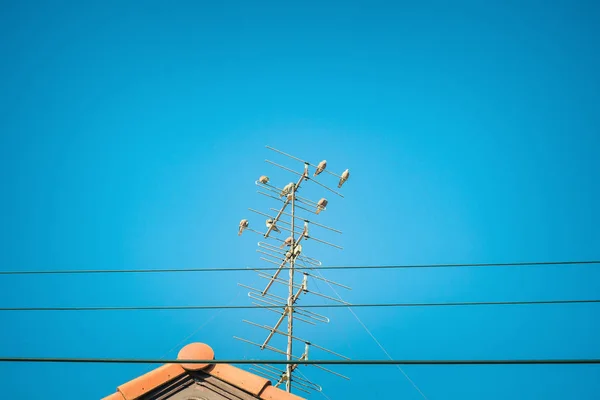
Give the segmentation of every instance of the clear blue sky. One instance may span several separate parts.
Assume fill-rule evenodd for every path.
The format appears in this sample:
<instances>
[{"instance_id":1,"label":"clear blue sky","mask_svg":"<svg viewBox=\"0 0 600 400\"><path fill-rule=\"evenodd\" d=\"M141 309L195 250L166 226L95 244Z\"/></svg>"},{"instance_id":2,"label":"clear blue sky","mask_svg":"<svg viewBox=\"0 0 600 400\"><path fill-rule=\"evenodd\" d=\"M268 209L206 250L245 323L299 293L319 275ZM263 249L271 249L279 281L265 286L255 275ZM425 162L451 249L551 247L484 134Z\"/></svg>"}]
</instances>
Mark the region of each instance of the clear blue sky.
<instances>
[{"instance_id":1,"label":"clear blue sky","mask_svg":"<svg viewBox=\"0 0 600 400\"><path fill-rule=\"evenodd\" d=\"M600 162L597 154L600 144L600 8L597 2L557 1L377 2L276 2L4 1L0 7L0 170L0 266L2 270L264 266L255 251L257 236L237 236L237 224L243 216L262 228L263 220L247 212L246 207L268 209L273 203L255 193L254 179L265 172L281 185L291 177L264 164L264 158L285 161L263 148L269 144L317 162L326 157L332 170L350 169L352 176L344 188L345 200L332 199L320 222L343 229L343 236L322 235L346 247L342 252L307 242L306 253L330 265L355 265L595 259L600 258ZM394 358L555 358L600 357L598 305L355 310ZM0 313L0 356L175 357L174 346L209 320L190 340L210 343L219 358L270 357L232 339L233 334L259 341L263 334L242 324L242 318L271 322L265 311L225 311L45 313ZM567 267L374 271L338 271L326 275L354 287L345 297L353 303L376 302L479 301L600 298L600 274L596 265ZM1 276L0 303L3 307L41 306L251 304L235 283L259 284L254 274L201 274L73 276ZM600 366L413 367L404 368L430 400L598 398ZM38 398L41 390L47 398L98 399L152 367L143 365L0 365L5 398ZM305 366L304 373L322 385L331 399L403 399L421 398L396 368L379 366L336 368L351 377L350 383ZM330 325L298 329L299 334L354 358L385 358L347 309L326 310Z\"/></svg>"}]
</instances>

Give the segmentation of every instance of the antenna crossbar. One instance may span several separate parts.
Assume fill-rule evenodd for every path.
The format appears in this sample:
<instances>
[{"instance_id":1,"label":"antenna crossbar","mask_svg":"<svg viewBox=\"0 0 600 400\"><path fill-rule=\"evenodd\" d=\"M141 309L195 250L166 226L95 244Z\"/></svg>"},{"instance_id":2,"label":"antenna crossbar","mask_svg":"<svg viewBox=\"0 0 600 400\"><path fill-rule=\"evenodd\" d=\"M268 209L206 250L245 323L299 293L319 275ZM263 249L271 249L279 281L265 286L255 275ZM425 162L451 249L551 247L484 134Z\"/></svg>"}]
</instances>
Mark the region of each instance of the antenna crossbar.
<instances>
[{"instance_id":1,"label":"antenna crossbar","mask_svg":"<svg viewBox=\"0 0 600 400\"><path fill-rule=\"evenodd\" d=\"M296 319L294 320L300 321L306 323L310 325L316 326L316 323L307 320L303 318L301 318L296 315L294 318ZM311 318L315 320L317 320L317 319L313 317L308 317L302 313L299 312L295 310L294 313L300 315L301 315L307 318ZM279 315L281 315L281 312L279 312L271 308L262 308L269 311L274 312ZM326 316L326 321L324 321L318 320L320 322L329 323L329 320ZM260 304L253 302L251 303L258 306L260 306Z\"/></svg>"},{"instance_id":2,"label":"antenna crossbar","mask_svg":"<svg viewBox=\"0 0 600 400\"><path fill-rule=\"evenodd\" d=\"M267 345L263 348L280 354L286 355L287 353L272 346ZM236 336L233 336L234 339L242 341L251 344L260 348L262 348L262 345L251 341L246 339L241 338ZM293 356L291 357L298 359L299 359L299 357Z\"/></svg>"},{"instance_id":3,"label":"antenna crossbar","mask_svg":"<svg viewBox=\"0 0 600 400\"><path fill-rule=\"evenodd\" d=\"M292 335L292 338L299 341L321 350L341 358L345 359L350 360L350 358L323 347L301 338ZM266 325L262 325L246 320L241 320L244 322L251 325L267 330L274 330L278 334L286 336L288 335L287 333L273 328Z\"/></svg>"},{"instance_id":4,"label":"antenna crossbar","mask_svg":"<svg viewBox=\"0 0 600 400\"><path fill-rule=\"evenodd\" d=\"M249 211L265 216L271 219L272 219L276 218L271 215L257 210L251 209L253 208L248 208ZM280 220L277 222L282 223L288 225L290 225L290 223L286 221ZM277 212L280 210L274 209L272 209L273 211ZM283 212L282 213L283 215L287 215L287 213Z\"/></svg>"},{"instance_id":5,"label":"antenna crossbar","mask_svg":"<svg viewBox=\"0 0 600 400\"><path fill-rule=\"evenodd\" d=\"M313 164L306 161L304 161L296 157L281 151L269 146L266 146L266 148L286 156L293 159L309 165L315 168L319 167L318 166ZM338 178L341 178L341 176L326 169L323 171L326 172Z\"/></svg>"},{"instance_id":6,"label":"antenna crossbar","mask_svg":"<svg viewBox=\"0 0 600 400\"><path fill-rule=\"evenodd\" d=\"M282 195L280 194L284 192L284 188L279 188L275 186L267 184L263 184L257 181L256 180L256 185L261 188L280 195L280 199L281 199ZM295 197L296 199L297 200L307 204L308 205L313 207L317 207L318 206L318 202L316 202L307 198L296 195Z\"/></svg>"},{"instance_id":7,"label":"antenna crossbar","mask_svg":"<svg viewBox=\"0 0 600 400\"><path fill-rule=\"evenodd\" d=\"M275 240L280 242L284 242L284 240L275 237L269 236L270 237L265 237L265 233L255 230L251 228L246 228L245 230L252 232L264 237L264 238L269 239Z\"/></svg>"},{"instance_id":8,"label":"antenna crossbar","mask_svg":"<svg viewBox=\"0 0 600 400\"><path fill-rule=\"evenodd\" d=\"M253 364L253 366L260 367L266 371L268 371L274 374L279 377L277 379L283 374L285 374L285 371L279 369L269 364ZM295 380L305 382L306 384L313 385L315 386L315 390L322 391L322 390L321 386L316 384L309 380L301 377L296 377ZM294 364L295 367L299 364Z\"/></svg>"},{"instance_id":9,"label":"antenna crossbar","mask_svg":"<svg viewBox=\"0 0 600 400\"><path fill-rule=\"evenodd\" d=\"M322 276L311 274L313 273L305 272L308 270L312 272L313 268L306 266L296 267L296 272L308 275L309 277L337 286L348 290L352 290L352 288L346 285L324 278ZM261 257L262 260L272 263L276 265L280 264L267 259ZM258 271L260 270L252 269L252 271ZM288 269L284 267L283 269Z\"/></svg>"},{"instance_id":10,"label":"antenna crossbar","mask_svg":"<svg viewBox=\"0 0 600 400\"><path fill-rule=\"evenodd\" d=\"M271 198L280 202L284 202L284 200L273 196L269 194L259 191L256 192L264 196ZM311 213L316 214L316 212L314 211L301 206L296 205L295 207L306 211Z\"/></svg>"},{"instance_id":11,"label":"antenna crossbar","mask_svg":"<svg viewBox=\"0 0 600 400\"><path fill-rule=\"evenodd\" d=\"M304 268L311 269L317 268L322 264L319 264L309 261L302 257L298 257L297 260L298 261L305 264L307 263L312 265L315 267L310 267L305 265L300 267L294 267L297 269L306 269ZM280 262L275 262L261 257L262 260L269 262L276 265L280 265ZM280 257L270 256L279 260L280 260ZM258 250L256 251L261 253L268 254ZM289 267L285 267L282 269L289 269Z\"/></svg>"},{"instance_id":12,"label":"antenna crossbar","mask_svg":"<svg viewBox=\"0 0 600 400\"><path fill-rule=\"evenodd\" d=\"M277 247L269 243L261 242L259 242L258 246L263 248L267 250L281 255L284 256L286 255L287 251L282 249L282 247ZM300 260L304 260L316 266L321 266L322 264L320 261L302 254L298 254L300 255L295 259Z\"/></svg>"},{"instance_id":13,"label":"antenna crossbar","mask_svg":"<svg viewBox=\"0 0 600 400\"><path fill-rule=\"evenodd\" d=\"M323 184L308 176L305 177L304 175L297 172L291 169L276 163L269 160L265 160L266 162L285 170L294 174L299 175L303 177L303 179L309 180L315 183L329 191L343 198L344 196L340 193L330 188Z\"/></svg>"},{"instance_id":14,"label":"antenna crossbar","mask_svg":"<svg viewBox=\"0 0 600 400\"><path fill-rule=\"evenodd\" d=\"M342 234L342 232L333 228L324 225L301 217L295 216L293 217L296 219L298 219L316 226L322 227L322 228L330 230L337 233ZM291 216L291 214L284 212L282 213L287 216ZM271 208L270 209L270 210L277 211L277 209Z\"/></svg>"},{"instance_id":15,"label":"antenna crossbar","mask_svg":"<svg viewBox=\"0 0 600 400\"><path fill-rule=\"evenodd\" d=\"M350 378L331 370L321 366L317 364L309 364L315 367L350 381ZM268 345L263 348L280 354L287 355L287 353L274 347ZM249 340L234 336L234 339L239 340L258 347L262 347L262 345ZM292 358L298 360L300 365L302 360L300 357L292 355Z\"/></svg>"},{"instance_id":16,"label":"antenna crossbar","mask_svg":"<svg viewBox=\"0 0 600 400\"><path fill-rule=\"evenodd\" d=\"M293 285L294 288L298 288L306 293L308 293L339 303L351 306L351 303L346 302L337 298L325 295L319 292L313 291L308 289L303 285ZM286 281L276 278L274 279L266 274L259 273L258 276L264 279L269 279L273 282L278 283L285 285L289 285Z\"/></svg>"}]
</instances>

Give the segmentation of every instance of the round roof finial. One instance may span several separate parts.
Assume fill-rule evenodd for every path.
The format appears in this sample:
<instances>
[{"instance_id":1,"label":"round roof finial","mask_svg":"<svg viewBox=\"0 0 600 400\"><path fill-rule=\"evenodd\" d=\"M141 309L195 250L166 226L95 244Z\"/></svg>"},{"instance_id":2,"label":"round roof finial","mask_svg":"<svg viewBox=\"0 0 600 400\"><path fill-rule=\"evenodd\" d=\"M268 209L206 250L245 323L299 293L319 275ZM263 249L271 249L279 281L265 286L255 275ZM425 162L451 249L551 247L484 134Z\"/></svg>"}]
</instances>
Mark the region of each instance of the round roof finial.
<instances>
[{"instance_id":1,"label":"round roof finial","mask_svg":"<svg viewBox=\"0 0 600 400\"><path fill-rule=\"evenodd\" d=\"M179 352L177 358L179 360L214 360L214 352L212 348L206 344L197 342L195 343L191 343L183 347ZM185 363L181 364L184 369L190 371L194 371L204 369L210 365L212 365L208 363Z\"/></svg>"}]
</instances>

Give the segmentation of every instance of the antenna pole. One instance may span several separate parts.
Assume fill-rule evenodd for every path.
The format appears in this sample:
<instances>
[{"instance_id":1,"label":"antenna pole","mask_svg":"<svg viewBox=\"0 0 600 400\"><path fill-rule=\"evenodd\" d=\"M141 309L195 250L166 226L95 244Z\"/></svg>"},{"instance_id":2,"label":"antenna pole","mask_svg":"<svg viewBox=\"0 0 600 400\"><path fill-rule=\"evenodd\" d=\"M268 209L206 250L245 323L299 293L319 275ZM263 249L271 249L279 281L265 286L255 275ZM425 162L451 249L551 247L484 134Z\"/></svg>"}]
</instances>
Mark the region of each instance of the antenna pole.
<instances>
[{"instance_id":1,"label":"antenna pole","mask_svg":"<svg viewBox=\"0 0 600 400\"><path fill-rule=\"evenodd\" d=\"M320 266L321 262L306 255L303 251L302 241L311 239L318 243L341 249L342 247L314 237L309 232L311 225L338 233L342 233L333 228L308 220L303 213L307 212L317 215L326 210L328 202L325 197L317 201L297 194L303 182L313 182L318 186L343 197L340 193L315 180L314 177L325 171L326 165L325 159L316 165L269 147L269 149L303 163L303 173L297 172L287 167L265 160L268 163L283 169L299 177L297 182L289 182L286 186L269 183L269 176L263 175L254 183L259 187L258 193L279 202L280 208L271 210L276 212L276 216L251 209L248 210L268 218L265 222L267 230L263 233L249 227L249 222L246 218L240 221L238 237L246 230L256 233L264 238L258 244L258 252L267 256L260 259L280 266L272 275L259 273L259 277L269 281L265 288L261 290L240 284L251 291L247 295L259 305L267 304L274 307L266 309L279 315L277 322L271 326L248 323L269 330L268 335L262 344L239 338L235 338L259 347L262 350L269 350L285 356L288 362L284 370L274 369L280 374L273 386L277 387L285 385L286 392L312 390L321 391L321 387L305 379L298 377L292 378L294 372L308 357L309 342L302 340L305 344L304 353L299 356L293 354L293 340L300 340L294 333L294 321L315 325L319 323L329 323L329 318L295 305L301 294L312 294L329 300L341 301L308 288L308 278L319 279L346 289L350 288L321 277L316 277L306 271L311 265ZM287 336L287 345L285 350L277 348L270 344L275 335ZM348 178L349 173L347 169L339 178L338 190ZM332 351L315 345L315 349L326 352L337 357L348 358ZM297 272L302 274L302 283L294 284L294 276ZM276 236L283 231L290 231L290 236L284 240ZM289 278L287 282L281 273L285 268L289 264ZM346 379L348 378L317 365L316 367ZM315 168L313 178L309 172L309 167ZM282 327L287 316L287 331ZM288 297L282 290L288 285ZM291 217L289 222L283 220L285 215ZM267 240L273 240L282 244L271 244ZM296 233L296 226L304 228ZM274 374L273 369L267 370L268 374ZM300 269L296 271L296 260ZM281 295L276 294L278 290L282 291ZM278 289L273 283L281 285Z\"/></svg>"},{"instance_id":2,"label":"antenna pole","mask_svg":"<svg viewBox=\"0 0 600 400\"><path fill-rule=\"evenodd\" d=\"M292 361L293 333L293 313L294 291L294 263L295 241L294 234L295 222L293 217L295 214L295 208L296 186L293 186L291 194L291 212L292 216L291 221L291 243L290 250L291 254L290 261L288 297L287 304L288 308L287 351L287 360ZM291 393L292 375L293 369L291 364L287 364L286 369L287 380L286 383L286 391Z\"/></svg>"}]
</instances>

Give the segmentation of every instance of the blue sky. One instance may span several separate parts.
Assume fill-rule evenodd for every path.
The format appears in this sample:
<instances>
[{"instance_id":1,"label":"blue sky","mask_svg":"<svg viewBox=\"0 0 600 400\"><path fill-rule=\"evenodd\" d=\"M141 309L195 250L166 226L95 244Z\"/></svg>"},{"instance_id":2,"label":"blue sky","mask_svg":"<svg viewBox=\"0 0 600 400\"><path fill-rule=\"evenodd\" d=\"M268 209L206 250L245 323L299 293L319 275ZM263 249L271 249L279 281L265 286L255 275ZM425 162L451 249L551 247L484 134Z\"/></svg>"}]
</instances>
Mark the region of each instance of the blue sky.
<instances>
[{"instance_id":1,"label":"blue sky","mask_svg":"<svg viewBox=\"0 0 600 400\"><path fill-rule=\"evenodd\" d=\"M345 247L343 252L308 241L304 251L327 265L363 265L599 259L600 52L597 3L568 1L364 2L240 2L4 1L0 7L0 174L0 266L2 270L171 268L264 266L255 250L258 235L237 236L237 223L246 216L255 228L265 222L246 208L269 209L275 202L256 194L254 180L264 173L281 186L292 177L263 163L265 158L300 167L266 150L268 144L312 161L328 160L331 171L350 169L352 176L343 189L344 199L333 198L318 221L342 229L343 235L320 235ZM554 306L382 309L356 309L357 314L395 359L600 357L598 305L559 305ZM231 338L235 335L259 341L264 333L247 327L241 320L273 321L265 310L56 313L0 313L1 356L112 357L176 357L178 343L202 326L189 340L211 344L218 358L271 357ZM353 287L344 297L353 303L562 299L599 298L600 276L597 266L369 271L330 271L324 275ZM251 304L236 282L261 285L253 273L50 276L1 276L0 302L4 307L37 306ZM594 399L600 390L599 366L413 366L404 368L429 399ZM98 399L153 367L144 365L70 365L0 364L6 398L34 398L42 391L50 398ZM309 367L302 369L332 399L381 398L421 399L395 367L336 367L352 379L347 382ZM347 310L331 309L329 326L298 326L298 335L357 359L386 357ZM316 199L326 193L313 186L304 193Z\"/></svg>"}]
</instances>

